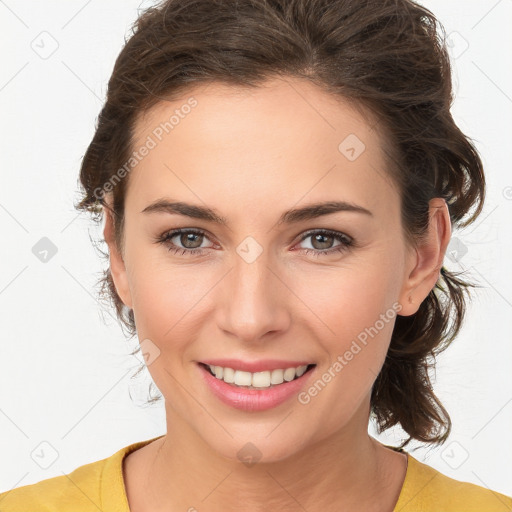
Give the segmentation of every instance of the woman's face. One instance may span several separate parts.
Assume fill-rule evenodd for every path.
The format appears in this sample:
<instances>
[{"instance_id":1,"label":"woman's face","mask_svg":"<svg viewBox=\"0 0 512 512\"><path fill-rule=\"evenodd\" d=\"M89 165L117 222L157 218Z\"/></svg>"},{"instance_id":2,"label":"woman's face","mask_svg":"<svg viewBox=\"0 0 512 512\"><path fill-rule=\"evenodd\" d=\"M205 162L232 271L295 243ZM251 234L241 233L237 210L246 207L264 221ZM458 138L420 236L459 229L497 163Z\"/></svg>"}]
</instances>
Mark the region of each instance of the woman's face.
<instances>
[{"instance_id":1,"label":"woman's face","mask_svg":"<svg viewBox=\"0 0 512 512\"><path fill-rule=\"evenodd\" d=\"M181 100L160 103L137 122L134 149L139 154L130 175L125 207L123 261L111 245L111 269L119 295L133 309L139 337L152 377L165 399L169 430L180 424L220 454L233 459L240 457L239 450L249 442L256 446L262 461L279 460L330 436L366 433L370 391L384 361L397 313L411 315L416 309L406 299L423 277L415 274L416 252L406 247L401 228L399 195L386 174L379 136L359 113L306 81L269 80L262 89L236 89L218 84L196 88ZM244 362L281 361L274 369L310 363L317 366L302 376L300 386L279 403L271 392L270 402L258 409L250 399L245 407L224 401L212 391L200 362L229 358ZM358 209L316 208L311 206L345 201ZM179 214L163 202L189 204ZM206 209L218 218L195 215ZM425 297L413 297L416 305ZM424 289L432 289L435 278ZM169 233L180 228L184 233Z\"/></svg>"}]
</instances>

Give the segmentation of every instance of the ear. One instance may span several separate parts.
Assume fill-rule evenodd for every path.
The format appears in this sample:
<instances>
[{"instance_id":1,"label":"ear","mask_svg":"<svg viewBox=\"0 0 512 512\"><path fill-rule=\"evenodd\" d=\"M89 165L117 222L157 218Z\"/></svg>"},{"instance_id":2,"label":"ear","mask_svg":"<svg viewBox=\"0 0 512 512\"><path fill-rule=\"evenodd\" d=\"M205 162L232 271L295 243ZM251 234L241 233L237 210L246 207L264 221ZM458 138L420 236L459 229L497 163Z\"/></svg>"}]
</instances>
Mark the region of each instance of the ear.
<instances>
[{"instance_id":1,"label":"ear","mask_svg":"<svg viewBox=\"0 0 512 512\"><path fill-rule=\"evenodd\" d=\"M402 306L399 315L404 316L409 316L417 312L420 305L437 283L447 247L451 237L451 222L448 207L444 199L438 197L432 199L429 203L429 225L427 239L410 252L406 268L406 274L399 301Z\"/></svg>"},{"instance_id":2,"label":"ear","mask_svg":"<svg viewBox=\"0 0 512 512\"><path fill-rule=\"evenodd\" d=\"M117 293L125 305L132 308L132 301L125 264L120 249L117 245L114 234L114 220L110 208L104 207L105 221L104 229L103 231L105 240L108 246L109 252L110 270Z\"/></svg>"}]
</instances>

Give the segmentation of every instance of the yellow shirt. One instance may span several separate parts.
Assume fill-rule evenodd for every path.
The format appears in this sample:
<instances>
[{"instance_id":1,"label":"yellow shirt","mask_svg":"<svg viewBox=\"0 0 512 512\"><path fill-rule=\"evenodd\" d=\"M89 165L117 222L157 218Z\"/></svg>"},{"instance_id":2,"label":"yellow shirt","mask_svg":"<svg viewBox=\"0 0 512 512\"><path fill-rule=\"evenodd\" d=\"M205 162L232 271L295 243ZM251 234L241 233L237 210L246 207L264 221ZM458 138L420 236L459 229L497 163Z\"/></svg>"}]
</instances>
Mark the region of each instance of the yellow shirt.
<instances>
[{"instance_id":1,"label":"yellow shirt","mask_svg":"<svg viewBox=\"0 0 512 512\"><path fill-rule=\"evenodd\" d=\"M0 494L0 512L130 512L125 490L122 469L122 461L125 456L162 436L135 443L125 447L108 457L79 467L69 474L50 478L31 485L23 486ZM431 467L422 463L408 453L408 465L405 479L397 504L392 512L512 512L512 498L471 483L462 482L449 478Z\"/></svg>"}]
</instances>

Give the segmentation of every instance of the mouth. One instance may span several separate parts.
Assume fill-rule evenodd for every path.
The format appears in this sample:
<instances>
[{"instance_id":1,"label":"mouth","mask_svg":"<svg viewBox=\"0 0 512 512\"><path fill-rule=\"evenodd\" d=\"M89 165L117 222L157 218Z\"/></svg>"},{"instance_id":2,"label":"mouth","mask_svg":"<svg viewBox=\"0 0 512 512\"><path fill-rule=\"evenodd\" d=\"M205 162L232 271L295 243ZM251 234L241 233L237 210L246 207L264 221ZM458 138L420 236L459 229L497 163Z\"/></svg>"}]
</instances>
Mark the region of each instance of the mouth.
<instances>
[{"instance_id":1,"label":"mouth","mask_svg":"<svg viewBox=\"0 0 512 512\"><path fill-rule=\"evenodd\" d=\"M317 366L314 363L294 368L281 369L277 369L270 371L254 372L254 373L237 370L230 368L214 366L203 363L197 363L207 372L218 380L235 387L246 389L263 390L281 386L282 385L300 379L313 370Z\"/></svg>"}]
</instances>

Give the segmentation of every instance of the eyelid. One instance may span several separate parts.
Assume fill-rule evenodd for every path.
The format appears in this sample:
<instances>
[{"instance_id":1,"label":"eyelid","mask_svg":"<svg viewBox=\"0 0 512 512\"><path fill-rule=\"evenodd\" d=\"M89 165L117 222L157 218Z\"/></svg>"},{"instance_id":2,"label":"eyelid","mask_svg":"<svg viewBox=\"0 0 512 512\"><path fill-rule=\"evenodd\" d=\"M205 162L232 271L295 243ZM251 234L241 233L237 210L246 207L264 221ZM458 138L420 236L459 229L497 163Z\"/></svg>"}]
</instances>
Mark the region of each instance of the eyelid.
<instances>
[{"instance_id":1,"label":"eyelid","mask_svg":"<svg viewBox=\"0 0 512 512\"><path fill-rule=\"evenodd\" d=\"M317 228L315 229L311 229L307 231L300 235L299 241L302 241L310 236L314 234L321 233L330 235L334 237L344 238L351 243L354 239L349 235L343 232L338 231L324 228Z\"/></svg>"},{"instance_id":2,"label":"eyelid","mask_svg":"<svg viewBox=\"0 0 512 512\"><path fill-rule=\"evenodd\" d=\"M339 244L325 250L306 248L293 249L293 250L317 257L330 255L336 253L341 253L357 247L358 245L352 237L343 232L325 228L312 228L300 234L299 239L293 246L299 244L308 238L316 234L326 235L337 240ZM176 253L182 250L182 255L197 256L204 255L205 250L213 247L182 248L178 245L171 242L171 239L184 233L192 233L207 239L215 245L215 243L207 230L200 228L175 228L167 231L155 239L155 243L159 243L167 247L168 251Z\"/></svg>"},{"instance_id":3,"label":"eyelid","mask_svg":"<svg viewBox=\"0 0 512 512\"><path fill-rule=\"evenodd\" d=\"M288 243L292 243L296 239L297 243L302 241L314 234L323 233L338 237L346 238L346 241L354 242L354 239L349 235L343 232L338 231L326 228L313 228L292 237ZM175 228L165 231L154 240L157 242L164 238L168 239L184 232L191 232L203 236L211 241L215 238L206 229L200 228L189 228L186 227L182 228Z\"/></svg>"},{"instance_id":4,"label":"eyelid","mask_svg":"<svg viewBox=\"0 0 512 512\"><path fill-rule=\"evenodd\" d=\"M159 238L158 236L156 242L164 238L168 240L177 236L184 233L192 233L205 238L209 240L214 245L218 245L212 238L214 239L214 237L210 235L208 231L204 229L200 228L176 228L167 231L163 233ZM205 247L197 248L197 250L202 249L200 250L208 249ZM193 249L188 249L188 251L193 251Z\"/></svg>"}]
</instances>

